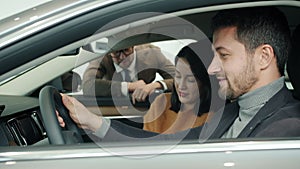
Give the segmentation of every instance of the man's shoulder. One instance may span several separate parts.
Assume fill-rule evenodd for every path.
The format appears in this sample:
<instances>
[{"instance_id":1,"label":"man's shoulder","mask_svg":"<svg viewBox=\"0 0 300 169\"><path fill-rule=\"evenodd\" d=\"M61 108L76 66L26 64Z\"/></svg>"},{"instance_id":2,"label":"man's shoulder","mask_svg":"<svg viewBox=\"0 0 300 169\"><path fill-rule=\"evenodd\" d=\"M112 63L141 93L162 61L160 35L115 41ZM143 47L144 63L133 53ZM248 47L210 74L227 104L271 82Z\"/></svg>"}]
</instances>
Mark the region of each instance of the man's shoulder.
<instances>
[{"instance_id":1,"label":"man's shoulder","mask_svg":"<svg viewBox=\"0 0 300 169\"><path fill-rule=\"evenodd\" d=\"M153 50L160 50L160 48L159 47L149 43L150 44L144 44L135 46L135 50L148 50L146 49L150 50L148 49Z\"/></svg>"},{"instance_id":2,"label":"man's shoulder","mask_svg":"<svg viewBox=\"0 0 300 169\"><path fill-rule=\"evenodd\" d=\"M262 137L260 136L267 137L299 137L300 135L300 101L295 99L291 102L289 102L276 111L269 119L267 118L265 125L262 124L261 130L262 131L258 132L257 137Z\"/></svg>"},{"instance_id":3,"label":"man's shoulder","mask_svg":"<svg viewBox=\"0 0 300 169\"><path fill-rule=\"evenodd\" d=\"M283 94L277 96L278 100L283 100L280 102L282 103L280 107L279 105L276 110L275 110L271 119L273 119L276 121L286 119L300 119L300 100L297 99L293 97L292 93L288 90L284 90ZM280 105L280 103L279 102L275 103ZM280 99L278 97L280 96Z\"/></svg>"},{"instance_id":4,"label":"man's shoulder","mask_svg":"<svg viewBox=\"0 0 300 169\"><path fill-rule=\"evenodd\" d=\"M273 96L275 100L281 100L286 103L284 104L283 104L279 110L286 113L284 114L287 116L289 116L289 113L294 114L298 117L300 117L300 100L296 99L293 95L292 92L285 87L282 87L284 88L280 91L279 91L278 95ZM276 98L280 98L281 99L276 99Z\"/></svg>"},{"instance_id":5,"label":"man's shoulder","mask_svg":"<svg viewBox=\"0 0 300 169\"><path fill-rule=\"evenodd\" d=\"M269 109L274 109L273 111L268 113L261 117L260 122L261 125L257 128L256 137L275 137L300 136L300 101L294 98L290 92L290 91L283 89L276 98L281 101L277 102L273 102L274 104L268 106ZM277 107L275 106L278 105Z\"/></svg>"},{"instance_id":6,"label":"man's shoulder","mask_svg":"<svg viewBox=\"0 0 300 169\"><path fill-rule=\"evenodd\" d=\"M135 50L137 54L139 60L140 59L152 59L154 60L162 58L162 54L163 55L160 48L154 45L150 44L145 44L141 45L135 46Z\"/></svg>"},{"instance_id":7,"label":"man's shoulder","mask_svg":"<svg viewBox=\"0 0 300 169\"><path fill-rule=\"evenodd\" d=\"M112 67L113 66L113 62L109 54L108 54L104 55L104 56L97 59L98 66L99 65L102 67Z\"/></svg>"},{"instance_id":8,"label":"man's shoulder","mask_svg":"<svg viewBox=\"0 0 300 169\"><path fill-rule=\"evenodd\" d=\"M296 117L300 118L300 101L295 99L293 100L290 102L289 102L281 108L281 111L286 115L284 116L291 117Z\"/></svg>"},{"instance_id":9,"label":"man's shoulder","mask_svg":"<svg viewBox=\"0 0 300 169\"><path fill-rule=\"evenodd\" d=\"M106 55L100 56L97 58L89 62L90 63L94 63L92 64L97 63L99 64L101 61L101 63L104 62L112 62L112 60L109 54L104 54Z\"/></svg>"}]
</instances>

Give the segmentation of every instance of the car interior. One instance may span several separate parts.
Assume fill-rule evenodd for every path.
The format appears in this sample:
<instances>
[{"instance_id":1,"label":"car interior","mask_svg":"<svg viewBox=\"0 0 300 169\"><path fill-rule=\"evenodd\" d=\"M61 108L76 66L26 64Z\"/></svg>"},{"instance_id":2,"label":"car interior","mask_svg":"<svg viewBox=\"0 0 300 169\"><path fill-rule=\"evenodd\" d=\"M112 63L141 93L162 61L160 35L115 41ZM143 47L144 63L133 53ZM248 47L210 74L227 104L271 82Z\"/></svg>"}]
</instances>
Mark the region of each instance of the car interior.
<instances>
[{"instance_id":1,"label":"car interior","mask_svg":"<svg viewBox=\"0 0 300 169\"><path fill-rule=\"evenodd\" d=\"M130 98L123 98L99 97L87 96L82 93L82 75L88 62L103 56L107 51L105 38L116 33L120 36L122 40L116 44L116 48L121 49L125 46L132 46L147 43L152 43L160 47L162 51L174 58L177 51L188 43L205 39L211 40L210 19L217 11L203 11L203 9L196 9L167 15L151 14L152 17L136 21L125 26L120 26L110 30L101 30L93 35L49 54L44 56L52 59L42 59L34 61L27 65L27 68L16 75L0 82L0 142L0 146L20 146L24 147L34 145L38 145L48 137L42 118L39 99L41 90L48 86L52 86L56 88L58 92L65 93L76 98L86 106L90 111L108 118L118 120L134 127L142 128L142 118L149 108L151 103L161 92L159 91L145 102L140 102L134 105L131 103ZM293 48L287 66L286 83L289 89L293 91L295 96L300 99L300 82L297 68L300 61L297 48L300 44L299 40L300 16L299 8L288 6L278 6L284 12L288 19L290 28L293 33ZM217 97L212 98L215 103L213 110L225 105L225 101L220 100L217 96L217 91L213 91L212 95ZM209 65L211 58L202 58L206 67ZM213 79L211 79L212 84L218 89L217 82ZM177 45L168 45L168 43ZM28 80L34 77L34 80ZM174 47L177 48L174 52Z\"/></svg>"}]
</instances>

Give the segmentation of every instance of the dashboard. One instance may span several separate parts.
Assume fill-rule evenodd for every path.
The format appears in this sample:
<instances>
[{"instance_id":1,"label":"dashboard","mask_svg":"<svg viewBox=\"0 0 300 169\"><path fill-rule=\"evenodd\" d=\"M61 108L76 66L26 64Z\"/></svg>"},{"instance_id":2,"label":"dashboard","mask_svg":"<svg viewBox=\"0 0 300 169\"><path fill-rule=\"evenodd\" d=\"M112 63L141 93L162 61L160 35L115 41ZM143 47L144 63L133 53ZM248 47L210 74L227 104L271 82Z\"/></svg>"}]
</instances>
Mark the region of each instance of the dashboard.
<instances>
[{"instance_id":1,"label":"dashboard","mask_svg":"<svg viewBox=\"0 0 300 169\"><path fill-rule=\"evenodd\" d=\"M14 96L0 96L0 138L0 146L26 146L31 145L37 142L46 138L46 132L42 122L39 106L39 102L37 98L30 97Z\"/></svg>"},{"instance_id":2,"label":"dashboard","mask_svg":"<svg viewBox=\"0 0 300 169\"><path fill-rule=\"evenodd\" d=\"M39 99L36 97L18 96L0 95L0 146L23 146L21 147L29 146L35 144L47 138L47 134L43 123L39 105ZM110 97L96 97L97 103L94 102L95 97L87 97L80 95L74 97L84 104L87 108L92 110L96 109L96 112L99 112L99 106L101 107L102 115L106 116L113 119L134 127L141 128L143 127L142 122L142 114L136 115L135 113L131 114L127 114L126 118L117 113L114 114L115 105L113 99ZM119 98L114 100L123 106L118 108L121 109L125 112L136 112L136 110L140 110L137 112L144 112L151 106L149 101L137 103L134 108L129 108L132 107L128 105L128 98Z\"/></svg>"}]
</instances>

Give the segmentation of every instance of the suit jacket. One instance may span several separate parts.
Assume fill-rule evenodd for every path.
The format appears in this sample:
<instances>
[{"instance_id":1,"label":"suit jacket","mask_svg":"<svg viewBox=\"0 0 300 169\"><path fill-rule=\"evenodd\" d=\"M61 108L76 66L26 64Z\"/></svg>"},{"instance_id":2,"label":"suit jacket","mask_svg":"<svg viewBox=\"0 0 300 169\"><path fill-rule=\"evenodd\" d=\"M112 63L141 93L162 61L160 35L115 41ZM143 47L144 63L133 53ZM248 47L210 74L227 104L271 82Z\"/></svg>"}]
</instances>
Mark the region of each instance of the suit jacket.
<instances>
[{"instance_id":1,"label":"suit jacket","mask_svg":"<svg viewBox=\"0 0 300 169\"><path fill-rule=\"evenodd\" d=\"M300 103L298 100L294 99L290 91L285 87L284 87L276 94L258 111L256 115L246 126L239 135L238 138L257 137L295 137L300 136ZM166 135L150 132L149 132L125 125L119 122L112 120L111 123L111 127L108 131L102 141L129 141L136 140L140 141L147 140L171 140L194 139L200 139L204 141L208 139L214 139L221 138L223 135L229 128L238 116L239 108L237 102L227 103L223 111L220 111L213 114L212 118L205 125L181 132L173 134L166 134Z\"/></svg>"},{"instance_id":2,"label":"suit jacket","mask_svg":"<svg viewBox=\"0 0 300 169\"><path fill-rule=\"evenodd\" d=\"M88 95L105 96L121 96L121 83L123 80L121 73L116 73L112 58L108 55L106 55L102 58L100 58L91 62L87 68L83 76L83 90L84 94ZM141 45L135 47L136 55L136 67L138 80L143 80L147 84L152 82L155 78L157 72L163 77L168 89L172 90L173 84L173 78L175 74L175 68L173 64L163 55L158 47L151 45Z\"/></svg>"}]
</instances>

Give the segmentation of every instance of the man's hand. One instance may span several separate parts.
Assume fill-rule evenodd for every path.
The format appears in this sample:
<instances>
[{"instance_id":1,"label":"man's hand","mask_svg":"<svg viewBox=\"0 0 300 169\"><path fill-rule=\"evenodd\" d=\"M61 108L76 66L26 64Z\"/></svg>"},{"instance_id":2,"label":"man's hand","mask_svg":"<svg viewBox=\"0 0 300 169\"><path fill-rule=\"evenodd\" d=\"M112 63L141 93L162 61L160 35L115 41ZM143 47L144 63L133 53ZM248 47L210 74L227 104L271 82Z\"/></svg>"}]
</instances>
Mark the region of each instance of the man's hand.
<instances>
[{"instance_id":1,"label":"man's hand","mask_svg":"<svg viewBox=\"0 0 300 169\"><path fill-rule=\"evenodd\" d=\"M75 98L67 96L68 95L61 94L63 103L69 111L70 116L73 120L80 128L84 129L88 129L94 131L101 127L102 122L102 118L99 116L93 113L92 113L83 105L77 100ZM59 112L56 111L59 123L62 128L63 126L64 128L65 124L62 117L60 115L59 117Z\"/></svg>"},{"instance_id":2,"label":"man's hand","mask_svg":"<svg viewBox=\"0 0 300 169\"><path fill-rule=\"evenodd\" d=\"M135 89L132 95L132 101L134 105L135 103L135 101L141 102L146 100L147 96L148 96L153 92L154 92L155 89L159 89L162 88L161 84L158 82L153 82L155 83L151 83L143 86L139 86L139 87Z\"/></svg>"},{"instance_id":3,"label":"man's hand","mask_svg":"<svg viewBox=\"0 0 300 169\"><path fill-rule=\"evenodd\" d=\"M128 90L129 92L133 92L138 88L144 86L146 86L146 82L145 84L144 80L137 80L139 81L132 82L128 82Z\"/></svg>"}]
</instances>

